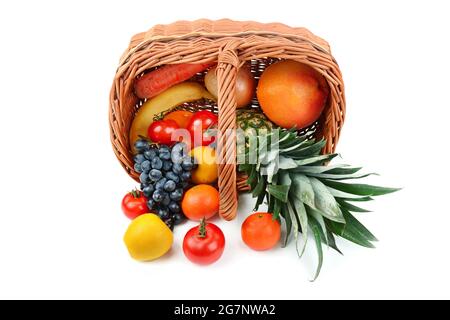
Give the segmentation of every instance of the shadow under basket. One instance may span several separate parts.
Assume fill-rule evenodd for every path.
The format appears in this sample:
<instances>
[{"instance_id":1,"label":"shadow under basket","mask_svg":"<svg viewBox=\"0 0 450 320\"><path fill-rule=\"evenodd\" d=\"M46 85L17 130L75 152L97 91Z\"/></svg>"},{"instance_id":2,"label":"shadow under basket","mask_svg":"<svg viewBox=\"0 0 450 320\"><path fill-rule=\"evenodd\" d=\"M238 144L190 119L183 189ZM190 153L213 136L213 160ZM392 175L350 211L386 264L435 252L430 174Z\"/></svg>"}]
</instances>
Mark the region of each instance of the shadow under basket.
<instances>
[{"instance_id":1,"label":"shadow under basket","mask_svg":"<svg viewBox=\"0 0 450 320\"><path fill-rule=\"evenodd\" d=\"M210 101L201 101L183 104L176 108L191 110L208 109L218 114L219 121L218 128L221 133L235 128L236 107L235 88L237 71L245 63L249 63L253 74L257 80L266 67L276 61L286 59L296 60L312 67L324 76L330 89L328 101L320 119L313 125L300 131L302 133L311 133L311 137L327 139L322 153L330 153L335 151L345 116L345 104L344 87L341 72L331 53L328 43L303 28L292 28L279 23L263 24L255 22L240 22L228 20L198 20L193 22L181 21L166 25L158 25L146 32L135 35L120 61L113 84L110 97L109 120L112 146L117 158L130 176L138 182L138 175L134 170L133 159L129 137L130 126L136 113L145 101L139 99L134 93L134 79L145 72L166 64L218 62L217 74L219 91L217 103ZM227 220L234 219L237 213L238 191L247 191L246 177L236 172L236 138L220 138L226 135L219 134L218 145L218 158L223 159L233 159L224 164L219 164L218 186L220 195L220 215ZM203 82L204 72L194 77L191 81ZM252 107L259 108L258 101L253 98Z\"/></svg>"}]
</instances>

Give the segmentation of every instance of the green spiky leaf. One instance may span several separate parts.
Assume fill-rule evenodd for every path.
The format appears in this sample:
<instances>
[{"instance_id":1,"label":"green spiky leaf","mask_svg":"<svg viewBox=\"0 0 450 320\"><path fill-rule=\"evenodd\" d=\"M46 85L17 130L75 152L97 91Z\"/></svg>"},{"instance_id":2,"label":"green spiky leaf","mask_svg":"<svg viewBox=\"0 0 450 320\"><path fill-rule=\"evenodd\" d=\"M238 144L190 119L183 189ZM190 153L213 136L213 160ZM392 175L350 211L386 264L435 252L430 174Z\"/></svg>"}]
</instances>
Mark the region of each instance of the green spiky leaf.
<instances>
[{"instance_id":1,"label":"green spiky leaf","mask_svg":"<svg viewBox=\"0 0 450 320\"><path fill-rule=\"evenodd\" d=\"M251 188L253 191L256 186L258 179L258 174L255 166L252 166L250 172L247 171L249 178L248 176L247 182L248 184Z\"/></svg>"},{"instance_id":2,"label":"green spiky leaf","mask_svg":"<svg viewBox=\"0 0 450 320\"><path fill-rule=\"evenodd\" d=\"M306 209L308 216L314 218L321 228L322 234L321 234L323 242L328 245L327 233L327 229L325 223L325 221L323 217L323 213L322 213L315 209L308 206L307 205Z\"/></svg>"},{"instance_id":3,"label":"green spiky leaf","mask_svg":"<svg viewBox=\"0 0 450 320\"><path fill-rule=\"evenodd\" d=\"M295 212L297 216L298 222L300 225L301 233L302 231L303 244L301 249L298 249L300 259L302 257L305 251L307 243L308 237L308 218L305 206L304 206L303 202L296 200L294 199L296 198L291 198L292 200L290 201L293 205Z\"/></svg>"},{"instance_id":4,"label":"green spiky leaf","mask_svg":"<svg viewBox=\"0 0 450 320\"><path fill-rule=\"evenodd\" d=\"M315 207L315 194L313 188L309 179L303 174L299 174L291 173L290 177L292 181L292 195L296 198L301 202L311 207Z\"/></svg>"},{"instance_id":5,"label":"green spiky leaf","mask_svg":"<svg viewBox=\"0 0 450 320\"><path fill-rule=\"evenodd\" d=\"M301 256L300 249L299 251L298 241L299 225L297 219L296 214L291 204L288 201L287 205L288 213L290 216L290 220L291 218L293 232L294 234L295 244L297 252L298 255Z\"/></svg>"},{"instance_id":6,"label":"green spiky leaf","mask_svg":"<svg viewBox=\"0 0 450 320\"><path fill-rule=\"evenodd\" d=\"M342 209L343 214L346 221L346 224L347 228L350 228L361 235L361 237L363 237L369 241L378 241L378 239L362 224L348 211L346 209Z\"/></svg>"},{"instance_id":7,"label":"green spiky leaf","mask_svg":"<svg viewBox=\"0 0 450 320\"><path fill-rule=\"evenodd\" d=\"M326 171L327 173L336 175L345 174L343 175L349 174L353 174L358 172L363 168L359 167L353 167L355 168L349 167L342 167L338 168L331 168L331 169Z\"/></svg>"},{"instance_id":8,"label":"green spiky leaf","mask_svg":"<svg viewBox=\"0 0 450 320\"><path fill-rule=\"evenodd\" d=\"M311 173L313 174L309 174L310 176L323 179L338 180L347 180L358 179L366 177L373 175L378 175L375 173L364 173L344 174L329 174L327 173L317 174Z\"/></svg>"},{"instance_id":9,"label":"green spiky leaf","mask_svg":"<svg viewBox=\"0 0 450 320\"><path fill-rule=\"evenodd\" d=\"M286 170L293 169L298 167L297 163L291 158L289 158L284 156L280 156L279 158L279 162L278 166L280 170Z\"/></svg>"},{"instance_id":10,"label":"green spiky leaf","mask_svg":"<svg viewBox=\"0 0 450 320\"><path fill-rule=\"evenodd\" d=\"M285 220L286 228L286 232L285 239L284 239L282 247L286 247L290 237L292 229L292 221L290 215L288 211L287 205L284 202L281 207L281 209L280 213L284 219Z\"/></svg>"},{"instance_id":11,"label":"green spiky leaf","mask_svg":"<svg viewBox=\"0 0 450 320\"><path fill-rule=\"evenodd\" d=\"M311 174L328 173L330 169L335 168L341 168L346 165L339 165L331 166L327 167L322 165L311 165L305 166L307 165L301 165L296 168L296 170L293 170L293 171L305 174Z\"/></svg>"},{"instance_id":12,"label":"green spiky leaf","mask_svg":"<svg viewBox=\"0 0 450 320\"><path fill-rule=\"evenodd\" d=\"M375 248L375 246L364 236L363 236L356 230L350 225L342 224L329 220L327 221L326 222L328 227L332 232L341 237L354 243L367 248Z\"/></svg>"},{"instance_id":13,"label":"green spiky leaf","mask_svg":"<svg viewBox=\"0 0 450 320\"><path fill-rule=\"evenodd\" d=\"M352 204L344 200L337 198L336 200L340 206L352 212L365 213L370 212L372 211L368 210L365 209Z\"/></svg>"},{"instance_id":14,"label":"green spiky leaf","mask_svg":"<svg viewBox=\"0 0 450 320\"><path fill-rule=\"evenodd\" d=\"M358 184L344 183L325 179L321 181L326 185L334 189L342 191L348 193L356 195L367 196L378 196L387 194L395 192L401 190L398 188L391 188L376 186L365 184Z\"/></svg>"},{"instance_id":15,"label":"green spiky leaf","mask_svg":"<svg viewBox=\"0 0 450 320\"><path fill-rule=\"evenodd\" d=\"M257 197L262 193L263 193L266 187L266 180L265 176L260 176L258 181L256 185L253 189L252 193L253 197Z\"/></svg>"},{"instance_id":16,"label":"green spiky leaf","mask_svg":"<svg viewBox=\"0 0 450 320\"><path fill-rule=\"evenodd\" d=\"M321 234L321 228L317 221L312 217L310 217L309 222L310 227L312 231L315 241L318 257L318 262L315 275L314 276L312 281L315 281L318 277L320 273L322 267L323 261L322 239Z\"/></svg>"},{"instance_id":17,"label":"green spiky leaf","mask_svg":"<svg viewBox=\"0 0 450 320\"><path fill-rule=\"evenodd\" d=\"M266 196L267 195L263 192L261 192L257 197L253 211L257 211L262 203L263 203L264 199Z\"/></svg>"},{"instance_id":18,"label":"green spiky leaf","mask_svg":"<svg viewBox=\"0 0 450 320\"><path fill-rule=\"evenodd\" d=\"M315 208L320 211L323 216L331 220L341 223L345 223L345 220L343 216L339 206L334 197L327 188L324 184L317 179L312 177L309 177L315 196Z\"/></svg>"},{"instance_id":19,"label":"green spiky leaf","mask_svg":"<svg viewBox=\"0 0 450 320\"><path fill-rule=\"evenodd\" d=\"M273 203L274 201L273 217L274 219L278 219L279 217L282 204L283 203L279 200L275 198L274 197Z\"/></svg>"},{"instance_id":20,"label":"green spiky leaf","mask_svg":"<svg viewBox=\"0 0 450 320\"><path fill-rule=\"evenodd\" d=\"M328 191L337 199L345 199L353 201L368 201L373 199L367 196L361 196L348 193L338 190L332 188L327 186Z\"/></svg>"},{"instance_id":21,"label":"green spiky leaf","mask_svg":"<svg viewBox=\"0 0 450 320\"><path fill-rule=\"evenodd\" d=\"M289 187L284 185L269 185L267 188L268 191L270 195L271 195L278 199L284 203L286 203L288 199Z\"/></svg>"},{"instance_id":22,"label":"green spiky leaf","mask_svg":"<svg viewBox=\"0 0 450 320\"><path fill-rule=\"evenodd\" d=\"M335 238L333 234L328 227L327 230L328 245L340 254L343 255L343 253L341 251L337 246Z\"/></svg>"},{"instance_id":23,"label":"green spiky leaf","mask_svg":"<svg viewBox=\"0 0 450 320\"><path fill-rule=\"evenodd\" d=\"M375 200L371 197L367 197L369 196L363 197L359 197L355 196L350 198L344 197L341 198L341 199L346 201L353 202L365 202Z\"/></svg>"},{"instance_id":24,"label":"green spiky leaf","mask_svg":"<svg viewBox=\"0 0 450 320\"><path fill-rule=\"evenodd\" d=\"M330 154L326 155L319 155L312 157L300 159L296 160L296 164L299 166L319 165L323 165L326 162L328 162L335 158L338 155L336 154Z\"/></svg>"}]
</instances>

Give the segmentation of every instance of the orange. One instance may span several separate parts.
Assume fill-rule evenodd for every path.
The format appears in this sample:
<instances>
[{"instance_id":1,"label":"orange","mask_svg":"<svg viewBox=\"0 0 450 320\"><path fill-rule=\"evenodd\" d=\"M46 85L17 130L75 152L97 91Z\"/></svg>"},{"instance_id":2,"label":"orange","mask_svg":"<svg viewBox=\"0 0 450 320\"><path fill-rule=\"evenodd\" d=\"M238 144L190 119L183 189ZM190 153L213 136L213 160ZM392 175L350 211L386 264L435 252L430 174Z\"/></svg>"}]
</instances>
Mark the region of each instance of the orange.
<instances>
[{"instance_id":1,"label":"orange","mask_svg":"<svg viewBox=\"0 0 450 320\"><path fill-rule=\"evenodd\" d=\"M204 218L209 219L218 213L219 209L219 192L213 187L209 185L204 184L200 184L191 188L186 192L184 196L181 204L182 210L185 216L190 220L199 221Z\"/></svg>"},{"instance_id":2,"label":"orange","mask_svg":"<svg viewBox=\"0 0 450 320\"><path fill-rule=\"evenodd\" d=\"M188 111L182 110L179 110L171 112L164 116L164 120L169 120L167 119L173 120L177 123L180 128L182 128L186 129L187 126L190 120L193 115L193 113Z\"/></svg>"},{"instance_id":3,"label":"orange","mask_svg":"<svg viewBox=\"0 0 450 320\"><path fill-rule=\"evenodd\" d=\"M281 228L279 220L274 220L272 214L270 213L257 212L252 214L244 221L242 225L241 232L242 238L245 244L254 250L260 251L265 250L271 249L279 242L281 235Z\"/></svg>"},{"instance_id":4,"label":"orange","mask_svg":"<svg viewBox=\"0 0 450 320\"><path fill-rule=\"evenodd\" d=\"M329 91L328 85L324 77L317 71L309 66L293 60L284 60L271 65L262 73L257 89L257 97L263 111L270 120L279 126L285 128L290 129L294 127L298 129L304 128L314 123L320 116L325 106Z\"/></svg>"}]
</instances>

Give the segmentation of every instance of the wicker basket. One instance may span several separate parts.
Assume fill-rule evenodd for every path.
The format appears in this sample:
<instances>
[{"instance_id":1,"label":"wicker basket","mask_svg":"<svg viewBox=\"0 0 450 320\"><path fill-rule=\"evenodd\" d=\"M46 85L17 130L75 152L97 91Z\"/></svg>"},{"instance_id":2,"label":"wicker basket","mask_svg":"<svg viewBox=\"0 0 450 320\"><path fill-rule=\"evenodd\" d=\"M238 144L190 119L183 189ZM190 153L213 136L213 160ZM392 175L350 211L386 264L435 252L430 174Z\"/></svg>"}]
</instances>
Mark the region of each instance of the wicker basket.
<instances>
[{"instance_id":1,"label":"wicker basket","mask_svg":"<svg viewBox=\"0 0 450 320\"><path fill-rule=\"evenodd\" d=\"M111 140L115 154L126 171L133 179L138 180L138 175L134 170L129 138L129 131L134 115L144 101L140 101L135 95L133 89L134 79L144 72L161 65L181 63L199 63L216 61L218 63L217 74L219 85L219 95L216 109L219 117L219 132L235 128L235 105L234 86L238 68L250 60L252 71L257 79L266 66L280 59L291 59L310 65L325 77L330 87L330 93L327 105L321 117L316 123L305 130L312 131L316 138L324 137L327 142L323 152L334 152L344 122L345 108L344 86L340 70L330 51L328 43L303 28L292 28L278 23L264 24L253 22L239 22L228 20L211 21L207 20L198 20L193 22L181 21L167 25L157 25L147 32L138 34L133 37L129 47L121 58L111 91L109 116ZM232 159L231 163L220 164L218 184L220 195L220 215L228 221L236 217L238 192L247 189L245 178L237 174L235 165L236 145L234 138L230 139L219 138L219 158L224 159ZM258 102L254 99L252 107L258 107ZM202 75L198 75L197 81L202 81Z\"/></svg>"}]
</instances>

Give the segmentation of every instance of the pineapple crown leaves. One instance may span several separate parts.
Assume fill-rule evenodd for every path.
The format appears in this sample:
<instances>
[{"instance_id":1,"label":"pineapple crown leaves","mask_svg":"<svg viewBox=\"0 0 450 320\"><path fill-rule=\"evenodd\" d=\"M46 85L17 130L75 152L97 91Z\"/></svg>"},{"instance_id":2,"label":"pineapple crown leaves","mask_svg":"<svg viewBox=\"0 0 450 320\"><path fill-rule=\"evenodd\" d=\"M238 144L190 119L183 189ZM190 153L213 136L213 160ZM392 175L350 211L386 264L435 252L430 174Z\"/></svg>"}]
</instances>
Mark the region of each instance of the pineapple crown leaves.
<instances>
[{"instance_id":1,"label":"pineapple crown leaves","mask_svg":"<svg viewBox=\"0 0 450 320\"><path fill-rule=\"evenodd\" d=\"M256 199L255 210L266 200L269 210L273 214L274 219L283 218L286 226L286 235L283 241L283 247L287 245L293 235L299 257L303 255L307 242L309 232L313 235L318 253L319 261L313 280L317 278L321 269L323 258L322 243L341 253L336 244L335 235L367 248L374 248L373 242L377 241L376 237L354 217L353 213L369 212L351 202L371 201L374 197L398 191L398 188L389 188L343 181L360 179L375 174L359 172L363 168L341 164L326 166L328 162L335 158L338 154L320 154L326 143L325 139L318 141L307 135L298 135L295 130L274 129L270 132L254 138L246 148L246 159L255 160L252 162L240 164L238 169L248 174L248 181L253 195ZM299 244L299 233L302 233L302 245Z\"/></svg>"}]
</instances>

